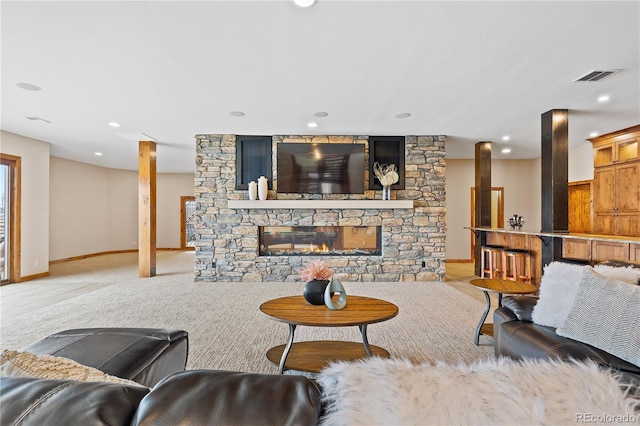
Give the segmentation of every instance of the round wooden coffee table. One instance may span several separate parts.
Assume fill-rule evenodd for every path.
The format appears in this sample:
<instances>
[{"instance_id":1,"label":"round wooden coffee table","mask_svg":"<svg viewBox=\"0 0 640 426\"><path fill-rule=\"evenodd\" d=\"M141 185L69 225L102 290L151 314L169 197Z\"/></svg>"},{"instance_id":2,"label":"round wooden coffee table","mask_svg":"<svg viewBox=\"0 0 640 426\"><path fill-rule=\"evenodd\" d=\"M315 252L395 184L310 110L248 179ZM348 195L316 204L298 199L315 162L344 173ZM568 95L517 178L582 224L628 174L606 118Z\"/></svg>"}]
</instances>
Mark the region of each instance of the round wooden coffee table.
<instances>
[{"instance_id":1,"label":"round wooden coffee table","mask_svg":"<svg viewBox=\"0 0 640 426\"><path fill-rule=\"evenodd\" d=\"M475 345L479 346L479 338L480 334L490 335L493 336L493 324L484 324L490 310L491 302L489 292L494 292L498 294L498 307L502 306L502 294L515 294L520 295L536 293L539 289L533 284L509 280L481 278L469 280L470 284L482 290L485 296L486 302L486 307L476 329L475 338Z\"/></svg>"},{"instance_id":2,"label":"round wooden coffee table","mask_svg":"<svg viewBox=\"0 0 640 426\"><path fill-rule=\"evenodd\" d=\"M301 296L294 296L284 297L267 301L260 306L260 310L270 318L288 324L289 328L289 336L286 345L280 345L270 349L267 353L267 358L279 366L279 373L282 374L286 368L309 372L320 372L329 362L339 360L353 360L374 355L388 357L390 352L377 346L369 345L367 337L367 325L385 321L395 317L398 313L398 308L395 304L379 299L360 296L348 295L345 308L338 310L330 310L324 305L311 305ZM312 341L293 343L295 330L298 325L324 327L335 327L358 326L362 336L362 344L355 342L331 341Z\"/></svg>"}]
</instances>

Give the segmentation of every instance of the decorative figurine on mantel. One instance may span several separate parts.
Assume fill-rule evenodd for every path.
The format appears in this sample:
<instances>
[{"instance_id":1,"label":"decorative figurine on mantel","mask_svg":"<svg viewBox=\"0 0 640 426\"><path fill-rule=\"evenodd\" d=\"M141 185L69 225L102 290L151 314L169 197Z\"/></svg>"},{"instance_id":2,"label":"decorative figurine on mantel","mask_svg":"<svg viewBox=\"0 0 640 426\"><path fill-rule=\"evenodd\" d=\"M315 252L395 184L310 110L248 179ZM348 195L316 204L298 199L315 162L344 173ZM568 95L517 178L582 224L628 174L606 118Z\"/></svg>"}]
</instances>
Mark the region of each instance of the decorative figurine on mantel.
<instances>
[{"instance_id":1,"label":"decorative figurine on mantel","mask_svg":"<svg viewBox=\"0 0 640 426\"><path fill-rule=\"evenodd\" d=\"M263 176L260 176L257 182L257 188L258 196L259 200L265 200L267 199L268 189L268 185L267 178Z\"/></svg>"},{"instance_id":2,"label":"decorative figurine on mantel","mask_svg":"<svg viewBox=\"0 0 640 426\"><path fill-rule=\"evenodd\" d=\"M257 189L257 185L256 181L250 181L248 185L248 191L249 199L252 200L256 200L257 198L257 194L258 190Z\"/></svg>"},{"instance_id":3,"label":"decorative figurine on mantel","mask_svg":"<svg viewBox=\"0 0 640 426\"><path fill-rule=\"evenodd\" d=\"M515 230L515 229L520 230L523 226L525 222L522 216L518 216L517 214L513 214L515 215L509 219L509 224L511 228Z\"/></svg>"},{"instance_id":4,"label":"decorative figurine on mantel","mask_svg":"<svg viewBox=\"0 0 640 426\"><path fill-rule=\"evenodd\" d=\"M384 164L380 165L377 161L373 165L373 172L380 182L383 188L382 191L382 200L390 200L390 191L391 185L395 184L399 179L399 175L395 164Z\"/></svg>"}]
</instances>

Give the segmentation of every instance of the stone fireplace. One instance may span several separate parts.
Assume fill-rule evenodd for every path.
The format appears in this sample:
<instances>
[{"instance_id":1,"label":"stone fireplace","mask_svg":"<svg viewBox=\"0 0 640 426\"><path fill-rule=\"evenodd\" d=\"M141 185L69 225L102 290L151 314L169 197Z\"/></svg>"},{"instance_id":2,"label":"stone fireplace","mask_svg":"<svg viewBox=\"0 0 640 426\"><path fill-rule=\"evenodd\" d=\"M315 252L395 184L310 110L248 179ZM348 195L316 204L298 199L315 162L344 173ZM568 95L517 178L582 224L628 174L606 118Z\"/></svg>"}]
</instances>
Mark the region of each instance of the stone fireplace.
<instances>
[{"instance_id":1,"label":"stone fireplace","mask_svg":"<svg viewBox=\"0 0 640 426\"><path fill-rule=\"evenodd\" d=\"M363 194L283 194L277 192L277 172L276 151L278 143L296 142L349 143L368 143L368 136L272 136L273 187L266 201L249 201L247 191L236 189L236 135L211 134L197 135L195 189L197 208L192 220L196 230L195 255L196 259L195 281L300 281L298 274L303 265L317 256L327 262L337 278L342 281L431 281L444 279L445 244L445 187L444 136L406 136L405 141L405 189L392 190L392 200L381 200L380 190L365 190ZM355 247L356 237L376 242L375 249ZM304 245L317 246L321 239L326 247L318 253L304 252ZM298 231L299 241L292 244L288 233ZM336 248L335 244L341 237L347 247ZM350 232L355 238L344 238L344 232ZM280 251L286 246L292 250L288 253ZM365 179L369 178L367 169Z\"/></svg>"}]
</instances>

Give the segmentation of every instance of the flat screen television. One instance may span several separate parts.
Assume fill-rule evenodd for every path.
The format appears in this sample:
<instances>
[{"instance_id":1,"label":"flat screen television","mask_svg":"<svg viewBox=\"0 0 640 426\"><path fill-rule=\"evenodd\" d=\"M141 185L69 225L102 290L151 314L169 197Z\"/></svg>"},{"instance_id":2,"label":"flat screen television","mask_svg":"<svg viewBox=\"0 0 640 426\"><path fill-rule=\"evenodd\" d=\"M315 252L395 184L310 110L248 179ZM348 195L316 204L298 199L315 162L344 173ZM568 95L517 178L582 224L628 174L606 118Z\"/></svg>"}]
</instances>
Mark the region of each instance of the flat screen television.
<instances>
[{"instance_id":1,"label":"flat screen television","mask_svg":"<svg viewBox=\"0 0 640 426\"><path fill-rule=\"evenodd\" d=\"M289 193L346 194L364 192L365 144L295 143L278 143L277 148L277 192Z\"/></svg>"}]
</instances>

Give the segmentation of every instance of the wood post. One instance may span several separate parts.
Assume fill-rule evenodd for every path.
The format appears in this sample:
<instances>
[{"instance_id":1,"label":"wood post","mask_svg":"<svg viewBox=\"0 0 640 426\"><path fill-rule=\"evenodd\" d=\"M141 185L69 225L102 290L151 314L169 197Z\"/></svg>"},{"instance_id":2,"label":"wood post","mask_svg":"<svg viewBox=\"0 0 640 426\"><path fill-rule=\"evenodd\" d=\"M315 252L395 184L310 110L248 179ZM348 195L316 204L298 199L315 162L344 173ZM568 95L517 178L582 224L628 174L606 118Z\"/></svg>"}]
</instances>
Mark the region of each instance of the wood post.
<instances>
[{"instance_id":1,"label":"wood post","mask_svg":"<svg viewBox=\"0 0 640 426\"><path fill-rule=\"evenodd\" d=\"M139 277L152 277L156 275L156 146L155 142L147 141L139 141L139 219L138 223L139 243Z\"/></svg>"},{"instance_id":2,"label":"wood post","mask_svg":"<svg viewBox=\"0 0 640 426\"><path fill-rule=\"evenodd\" d=\"M475 227L491 226L491 193L492 189L491 176L491 142L478 142L475 146ZM474 252L475 262L474 269L475 275L480 276L483 265L481 265L481 248L486 242L486 232L483 231L475 233L475 239Z\"/></svg>"},{"instance_id":3,"label":"wood post","mask_svg":"<svg viewBox=\"0 0 640 426\"><path fill-rule=\"evenodd\" d=\"M541 164L542 185L541 192L541 232L569 232L568 219L568 109L554 109L542 114L541 127L541 151L542 155ZM543 242L542 259L544 266L554 260L562 258L562 238L551 238Z\"/></svg>"}]
</instances>

